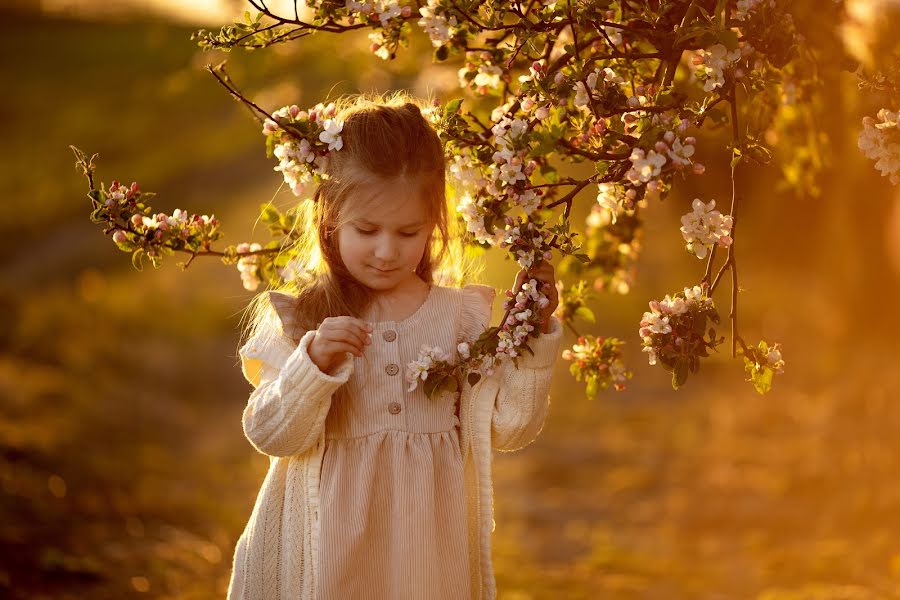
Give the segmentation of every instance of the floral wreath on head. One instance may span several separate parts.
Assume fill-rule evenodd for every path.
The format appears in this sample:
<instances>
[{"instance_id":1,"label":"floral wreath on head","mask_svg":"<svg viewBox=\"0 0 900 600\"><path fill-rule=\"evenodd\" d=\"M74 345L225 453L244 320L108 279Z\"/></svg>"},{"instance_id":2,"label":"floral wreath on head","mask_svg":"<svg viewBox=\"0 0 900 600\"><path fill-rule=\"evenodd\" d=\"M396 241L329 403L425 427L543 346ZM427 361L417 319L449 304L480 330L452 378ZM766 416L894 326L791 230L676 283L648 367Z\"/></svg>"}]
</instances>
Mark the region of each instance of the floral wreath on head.
<instances>
[{"instance_id":1,"label":"floral wreath on head","mask_svg":"<svg viewBox=\"0 0 900 600\"><path fill-rule=\"evenodd\" d=\"M320 102L308 110L302 110L296 105L287 105L273 112L270 118L265 119L262 132L266 137L266 149L268 158L274 156L280 160L274 170L282 172L285 181L290 187L293 194L299 197L303 195L310 184L322 182L327 179L328 158L331 151L339 150L344 146L341 136L343 121L336 118L336 108L333 102L326 105Z\"/></svg>"}]
</instances>

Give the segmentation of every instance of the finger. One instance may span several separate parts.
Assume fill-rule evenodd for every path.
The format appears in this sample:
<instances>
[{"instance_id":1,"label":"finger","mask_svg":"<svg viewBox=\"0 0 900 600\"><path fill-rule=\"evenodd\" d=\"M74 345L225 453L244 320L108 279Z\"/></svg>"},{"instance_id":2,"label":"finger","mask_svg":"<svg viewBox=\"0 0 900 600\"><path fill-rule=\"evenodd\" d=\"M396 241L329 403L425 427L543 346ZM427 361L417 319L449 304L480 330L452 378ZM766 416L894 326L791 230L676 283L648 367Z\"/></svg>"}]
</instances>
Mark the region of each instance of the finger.
<instances>
[{"instance_id":1,"label":"finger","mask_svg":"<svg viewBox=\"0 0 900 600\"><path fill-rule=\"evenodd\" d=\"M517 273L517 274L514 287L517 288L525 281L526 275L526 270L522 269Z\"/></svg>"},{"instance_id":2,"label":"finger","mask_svg":"<svg viewBox=\"0 0 900 600\"><path fill-rule=\"evenodd\" d=\"M360 344L364 346L371 338L370 329L366 322L349 316L336 317L328 330L328 336L334 339L354 339Z\"/></svg>"},{"instance_id":3,"label":"finger","mask_svg":"<svg viewBox=\"0 0 900 600\"><path fill-rule=\"evenodd\" d=\"M357 356L361 356L364 350L356 345L343 341L329 341L324 345L323 350L326 355L333 356L341 352L349 352Z\"/></svg>"},{"instance_id":4,"label":"finger","mask_svg":"<svg viewBox=\"0 0 900 600\"><path fill-rule=\"evenodd\" d=\"M357 345L363 350L368 344L370 339L370 335L367 331L362 331L356 326L352 324L338 329L334 333L334 339L338 341L343 341Z\"/></svg>"}]
</instances>

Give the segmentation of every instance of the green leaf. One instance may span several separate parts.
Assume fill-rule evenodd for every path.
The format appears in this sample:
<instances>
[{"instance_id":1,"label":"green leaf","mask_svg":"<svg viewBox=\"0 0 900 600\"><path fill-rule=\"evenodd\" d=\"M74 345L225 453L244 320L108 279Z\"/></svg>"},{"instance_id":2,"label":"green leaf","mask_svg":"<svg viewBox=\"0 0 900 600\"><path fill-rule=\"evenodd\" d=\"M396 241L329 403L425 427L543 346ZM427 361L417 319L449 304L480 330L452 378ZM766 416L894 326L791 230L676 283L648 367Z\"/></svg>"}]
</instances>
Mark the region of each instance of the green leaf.
<instances>
[{"instance_id":1,"label":"green leaf","mask_svg":"<svg viewBox=\"0 0 900 600\"><path fill-rule=\"evenodd\" d=\"M575 254L574 257L583 263L586 263L590 262L590 256L586 254L578 253L580 254Z\"/></svg>"},{"instance_id":2,"label":"green leaf","mask_svg":"<svg viewBox=\"0 0 900 600\"><path fill-rule=\"evenodd\" d=\"M457 114L459 111L463 100L462 98L458 98L451 101L446 105L445 114L448 117Z\"/></svg>"},{"instance_id":3,"label":"green leaf","mask_svg":"<svg viewBox=\"0 0 900 600\"><path fill-rule=\"evenodd\" d=\"M752 376L754 386L758 393L763 394L767 393L771 388L774 371L769 368L765 367Z\"/></svg>"},{"instance_id":4,"label":"green leaf","mask_svg":"<svg viewBox=\"0 0 900 600\"><path fill-rule=\"evenodd\" d=\"M277 208L270 203L261 206L262 210L261 217L262 221L269 225L278 224L280 221L281 216Z\"/></svg>"},{"instance_id":5,"label":"green leaf","mask_svg":"<svg viewBox=\"0 0 900 600\"><path fill-rule=\"evenodd\" d=\"M724 111L714 108L704 112L705 117L710 119L714 124L719 125L723 124L727 119L726 113Z\"/></svg>"},{"instance_id":6,"label":"green leaf","mask_svg":"<svg viewBox=\"0 0 900 600\"><path fill-rule=\"evenodd\" d=\"M144 251L142 248L138 248L132 255L132 261L133 267L139 271L142 271L142 264L141 257Z\"/></svg>"},{"instance_id":7,"label":"green leaf","mask_svg":"<svg viewBox=\"0 0 900 600\"><path fill-rule=\"evenodd\" d=\"M423 382L423 388L424 392L428 398L433 398L434 394L439 382L438 382L436 376L432 376Z\"/></svg>"},{"instance_id":8,"label":"green leaf","mask_svg":"<svg viewBox=\"0 0 900 600\"><path fill-rule=\"evenodd\" d=\"M592 323L596 322L594 314L592 310L585 306L579 306L575 311L575 316L582 318Z\"/></svg>"},{"instance_id":9,"label":"green leaf","mask_svg":"<svg viewBox=\"0 0 900 600\"><path fill-rule=\"evenodd\" d=\"M446 382L443 387L445 389L449 392L454 393L458 390L458 383L455 377L449 376L451 377L447 377Z\"/></svg>"},{"instance_id":10,"label":"green leaf","mask_svg":"<svg viewBox=\"0 0 900 600\"><path fill-rule=\"evenodd\" d=\"M595 398L598 390L598 382L596 376L588 376L586 379L586 395L591 399Z\"/></svg>"},{"instance_id":11,"label":"green leaf","mask_svg":"<svg viewBox=\"0 0 900 600\"><path fill-rule=\"evenodd\" d=\"M676 362L672 375L672 383L673 389L677 389L686 383L689 371L689 363L687 360L679 358Z\"/></svg>"},{"instance_id":12,"label":"green leaf","mask_svg":"<svg viewBox=\"0 0 900 600\"><path fill-rule=\"evenodd\" d=\"M739 163L742 157L742 151L738 148L733 148L733 157L731 161L731 169L734 169Z\"/></svg>"},{"instance_id":13,"label":"green leaf","mask_svg":"<svg viewBox=\"0 0 900 600\"><path fill-rule=\"evenodd\" d=\"M738 37L737 32L730 30L723 30L718 33L717 37L718 41L724 45L728 50L734 50L738 48Z\"/></svg>"}]
</instances>

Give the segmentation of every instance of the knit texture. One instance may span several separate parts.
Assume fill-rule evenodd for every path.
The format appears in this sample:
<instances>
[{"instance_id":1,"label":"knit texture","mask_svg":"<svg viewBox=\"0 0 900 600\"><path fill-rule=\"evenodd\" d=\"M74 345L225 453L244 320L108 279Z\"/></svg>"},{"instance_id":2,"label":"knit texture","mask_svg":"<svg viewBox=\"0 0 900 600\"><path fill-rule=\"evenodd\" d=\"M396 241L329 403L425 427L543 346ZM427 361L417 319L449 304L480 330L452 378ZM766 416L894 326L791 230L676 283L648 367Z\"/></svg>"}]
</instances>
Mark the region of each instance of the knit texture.
<instances>
[{"instance_id":1,"label":"knit texture","mask_svg":"<svg viewBox=\"0 0 900 600\"><path fill-rule=\"evenodd\" d=\"M353 355L348 353L332 375L321 372L308 356L308 348L316 331L296 331L288 297L270 295L274 311L239 351L244 377L254 386L242 417L244 434L255 449L270 457L270 465L246 527L235 547L228 600L317 600L319 526L318 517L320 471L325 444L324 427L334 393L349 380L354 368ZM509 452L526 446L540 433L547 415L552 372L560 347L563 326L553 317L550 330L530 342L534 356L525 351L518 359L519 369L507 358L494 373L472 386L466 384L460 392L460 441L464 464L465 493L472 600L492 600L497 596L491 557L491 536L494 529L491 467L492 449ZM443 288L448 292L464 294L463 302L456 304L463 339L473 340L489 325L496 291L488 286L472 284L462 289Z\"/></svg>"}]
</instances>

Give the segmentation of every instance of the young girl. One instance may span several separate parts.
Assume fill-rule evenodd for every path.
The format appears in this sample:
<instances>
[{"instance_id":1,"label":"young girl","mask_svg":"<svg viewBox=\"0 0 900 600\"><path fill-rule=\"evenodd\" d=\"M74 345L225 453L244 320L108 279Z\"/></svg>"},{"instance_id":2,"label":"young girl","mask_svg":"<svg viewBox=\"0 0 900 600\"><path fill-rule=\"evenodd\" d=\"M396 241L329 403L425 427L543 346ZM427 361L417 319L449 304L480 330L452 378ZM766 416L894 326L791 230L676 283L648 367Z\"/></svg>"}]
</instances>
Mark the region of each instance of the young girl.
<instances>
[{"instance_id":1,"label":"young girl","mask_svg":"<svg viewBox=\"0 0 900 600\"><path fill-rule=\"evenodd\" d=\"M477 283L454 288L437 285L432 276L447 256L449 243L443 152L439 138L416 103L403 95L374 100L360 97L341 106L343 148L329 154L328 175L307 208L309 227L300 243L314 273L295 295L271 290L255 298L252 334L239 351L244 375L254 387L242 416L244 434L256 449L270 457L270 466L247 525L236 546L228 598L257 600L432 599L493 599L496 594L491 558L492 509L491 450L516 450L531 442L541 430L547 410L552 369L559 350L562 326L551 314L557 305L552 266L542 261L527 274L545 282L551 302L542 312L542 334L528 342L535 354L520 354L518 370L507 357L493 374L458 391L428 398L420 386L410 392L403 373L423 345L442 347L456 361L459 341L473 341L489 326L495 289ZM517 275L516 287L525 279L525 270Z\"/></svg>"}]
</instances>

